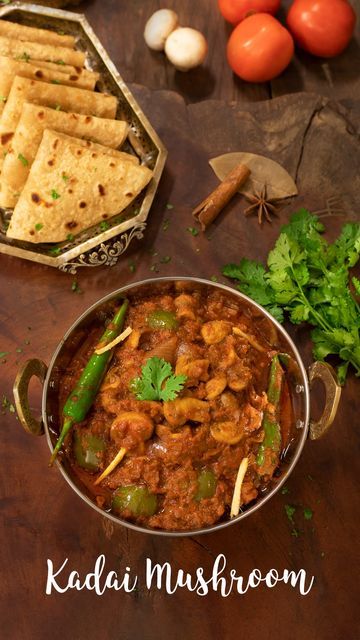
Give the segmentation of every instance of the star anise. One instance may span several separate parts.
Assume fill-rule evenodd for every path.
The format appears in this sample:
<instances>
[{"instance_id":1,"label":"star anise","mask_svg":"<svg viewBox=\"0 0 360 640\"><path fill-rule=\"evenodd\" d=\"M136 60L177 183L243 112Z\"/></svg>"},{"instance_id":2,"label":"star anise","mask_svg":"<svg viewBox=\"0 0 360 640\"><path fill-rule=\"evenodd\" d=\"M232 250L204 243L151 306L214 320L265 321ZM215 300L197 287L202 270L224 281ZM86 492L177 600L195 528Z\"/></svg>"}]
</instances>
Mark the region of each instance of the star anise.
<instances>
[{"instance_id":1,"label":"star anise","mask_svg":"<svg viewBox=\"0 0 360 640\"><path fill-rule=\"evenodd\" d=\"M257 211L258 221L260 225L262 224L264 217L268 222L272 223L271 215L276 215L277 203L280 200L276 198L267 198L267 192L266 185L264 185L259 193L252 193L244 192L243 194L248 201L252 203L251 205L244 210L245 216Z\"/></svg>"}]
</instances>

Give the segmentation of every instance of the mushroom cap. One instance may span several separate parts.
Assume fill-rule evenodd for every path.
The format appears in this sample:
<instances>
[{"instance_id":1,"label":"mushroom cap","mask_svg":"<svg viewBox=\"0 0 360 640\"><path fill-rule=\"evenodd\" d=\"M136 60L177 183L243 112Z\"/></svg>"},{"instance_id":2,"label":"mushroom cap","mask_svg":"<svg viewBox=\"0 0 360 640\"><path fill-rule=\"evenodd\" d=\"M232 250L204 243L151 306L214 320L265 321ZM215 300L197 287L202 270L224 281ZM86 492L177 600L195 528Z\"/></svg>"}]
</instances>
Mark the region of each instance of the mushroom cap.
<instances>
[{"instance_id":1,"label":"mushroom cap","mask_svg":"<svg viewBox=\"0 0 360 640\"><path fill-rule=\"evenodd\" d=\"M171 63L179 70L186 71L199 65L203 62L206 56L208 48L206 40L202 33L194 29L186 27L187 28L177 28L168 37L165 44L165 53Z\"/></svg>"},{"instance_id":2,"label":"mushroom cap","mask_svg":"<svg viewBox=\"0 0 360 640\"><path fill-rule=\"evenodd\" d=\"M152 15L148 20L145 26L144 33L144 39L149 48L154 50L161 51L164 49L165 43L167 38L170 34L178 25L178 15L173 11L169 9L161 9L152 14Z\"/></svg>"}]
</instances>

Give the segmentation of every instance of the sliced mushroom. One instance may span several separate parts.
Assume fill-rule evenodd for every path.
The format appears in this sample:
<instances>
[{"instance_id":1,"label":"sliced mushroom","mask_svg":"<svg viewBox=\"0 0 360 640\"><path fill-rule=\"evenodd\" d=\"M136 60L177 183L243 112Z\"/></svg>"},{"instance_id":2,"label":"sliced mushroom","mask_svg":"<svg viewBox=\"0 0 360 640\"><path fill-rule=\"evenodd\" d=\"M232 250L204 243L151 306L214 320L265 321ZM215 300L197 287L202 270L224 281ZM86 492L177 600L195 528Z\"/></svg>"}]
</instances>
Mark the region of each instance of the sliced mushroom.
<instances>
[{"instance_id":1,"label":"sliced mushroom","mask_svg":"<svg viewBox=\"0 0 360 640\"><path fill-rule=\"evenodd\" d=\"M177 360L175 371L176 375L184 375L187 377L186 386L193 386L200 381L206 382L209 378L208 369L210 364L208 359L192 359L192 357L188 355L180 355Z\"/></svg>"},{"instance_id":2,"label":"sliced mushroom","mask_svg":"<svg viewBox=\"0 0 360 640\"><path fill-rule=\"evenodd\" d=\"M206 387L207 399L212 400L219 396L224 390L227 384L227 379L225 375L221 374L207 381Z\"/></svg>"},{"instance_id":3,"label":"sliced mushroom","mask_svg":"<svg viewBox=\"0 0 360 640\"><path fill-rule=\"evenodd\" d=\"M154 424L151 418L145 413L134 411L127 411L119 414L112 423L110 430L110 437L119 447L123 447L128 450L135 447L149 439L152 435L154 428Z\"/></svg>"},{"instance_id":4,"label":"sliced mushroom","mask_svg":"<svg viewBox=\"0 0 360 640\"><path fill-rule=\"evenodd\" d=\"M201 423L210 421L209 407L208 403L191 397L187 397L185 398L178 398L175 400L164 403L164 416L168 423L173 426L182 426L188 421L199 422Z\"/></svg>"},{"instance_id":5,"label":"sliced mushroom","mask_svg":"<svg viewBox=\"0 0 360 640\"><path fill-rule=\"evenodd\" d=\"M215 440L231 445L237 444L243 438L244 432L242 425L236 421L226 421L222 422L217 422L212 424L210 428L211 434Z\"/></svg>"},{"instance_id":6,"label":"sliced mushroom","mask_svg":"<svg viewBox=\"0 0 360 640\"><path fill-rule=\"evenodd\" d=\"M231 333L231 323L227 321L219 320L213 320L203 324L201 330L201 334L206 344L213 345L222 341L225 337Z\"/></svg>"}]
</instances>

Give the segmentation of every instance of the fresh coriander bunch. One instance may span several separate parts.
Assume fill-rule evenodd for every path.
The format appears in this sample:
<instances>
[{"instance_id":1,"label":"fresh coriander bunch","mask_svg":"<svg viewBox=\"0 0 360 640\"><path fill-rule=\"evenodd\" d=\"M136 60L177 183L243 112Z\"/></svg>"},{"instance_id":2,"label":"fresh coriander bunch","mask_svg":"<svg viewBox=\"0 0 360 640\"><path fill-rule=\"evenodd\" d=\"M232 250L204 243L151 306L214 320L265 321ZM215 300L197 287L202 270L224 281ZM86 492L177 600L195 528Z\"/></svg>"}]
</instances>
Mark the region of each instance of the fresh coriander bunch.
<instances>
[{"instance_id":1,"label":"fresh coriander bunch","mask_svg":"<svg viewBox=\"0 0 360 640\"><path fill-rule=\"evenodd\" d=\"M350 278L349 271L358 262L360 255L360 223L348 223L343 226L341 234L333 244L328 243L322 235L324 228L316 216L303 209L292 215L289 224L283 226L279 237L267 260L267 270L261 263L243 258L239 264L228 264L223 269L223 274L237 281L237 288L263 306L281 323L284 319L285 311L292 323L297 324L306 321L315 327L311 334L314 345L313 353L315 358L321 360L330 355L337 355L342 361L338 368L338 380L343 385L350 364L354 367L356 375L360 377L360 308L359 304L360 290L360 280L355 277Z\"/></svg>"}]
</instances>

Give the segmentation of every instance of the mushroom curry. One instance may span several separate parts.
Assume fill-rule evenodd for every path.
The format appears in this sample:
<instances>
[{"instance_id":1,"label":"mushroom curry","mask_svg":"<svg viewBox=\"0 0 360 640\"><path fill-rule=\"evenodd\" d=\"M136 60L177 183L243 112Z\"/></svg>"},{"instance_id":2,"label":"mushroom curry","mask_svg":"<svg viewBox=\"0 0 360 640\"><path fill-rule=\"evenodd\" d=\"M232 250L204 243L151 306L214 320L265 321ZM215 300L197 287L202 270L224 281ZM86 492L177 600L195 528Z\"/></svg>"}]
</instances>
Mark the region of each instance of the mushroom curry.
<instances>
[{"instance_id":1,"label":"mushroom curry","mask_svg":"<svg viewBox=\"0 0 360 640\"><path fill-rule=\"evenodd\" d=\"M198 291L182 290L132 300L123 316L125 331L109 343L99 338L98 328L91 332L74 357L62 378L60 405L66 407L72 394L73 401L80 397L76 389L93 354L105 354L109 360L86 416L76 421L64 438L64 453L74 472L99 506L122 518L146 527L180 531L202 528L236 515L268 488L293 437L293 414L287 374L290 357L280 349L275 325L263 314L251 305L228 295L222 289L208 287Z\"/></svg>"}]
</instances>

